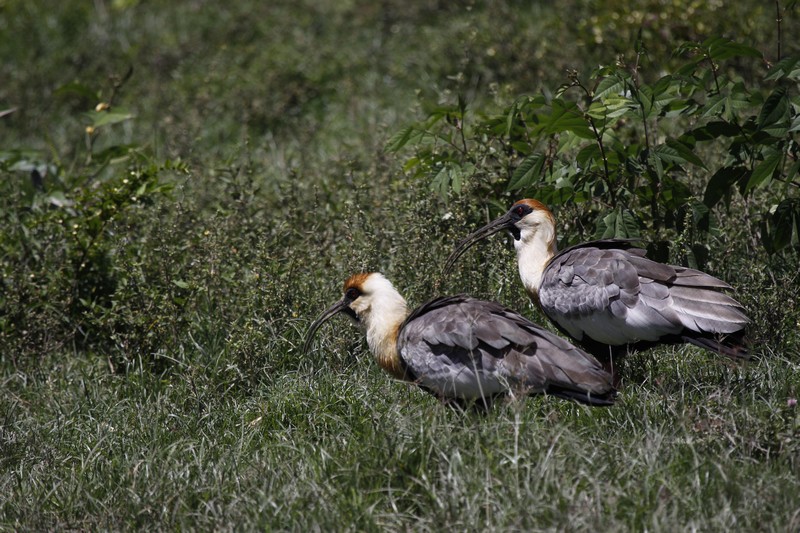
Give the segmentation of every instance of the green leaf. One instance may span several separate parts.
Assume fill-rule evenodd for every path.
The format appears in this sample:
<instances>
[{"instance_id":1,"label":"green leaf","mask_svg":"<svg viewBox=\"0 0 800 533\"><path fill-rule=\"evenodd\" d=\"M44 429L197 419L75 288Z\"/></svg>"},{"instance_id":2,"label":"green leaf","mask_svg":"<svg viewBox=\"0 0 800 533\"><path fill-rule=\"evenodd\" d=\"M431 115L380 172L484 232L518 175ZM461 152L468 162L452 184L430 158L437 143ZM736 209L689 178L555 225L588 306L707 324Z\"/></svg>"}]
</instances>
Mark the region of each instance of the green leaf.
<instances>
[{"instance_id":1,"label":"green leaf","mask_svg":"<svg viewBox=\"0 0 800 533\"><path fill-rule=\"evenodd\" d=\"M703 59L703 56L699 55L688 63L680 67L674 74L679 77L689 78L693 76L695 72L698 68L699 64Z\"/></svg>"},{"instance_id":2,"label":"green leaf","mask_svg":"<svg viewBox=\"0 0 800 533\"><path fill-rule=\"evenodd\" d=\"M716 94L708 99L705 105L703 106L704 110L702 117L717 116L721 116L725 110L726 98L723 94Z\"/></svg>"},{"instance_id":3,"label":"green leaf","mask_svg":"<svg viewBox=\"0 0 800 533\"><path fill-rule=\"evenodd\" d=\"M788 131L790 125L788 121L781 122L766 126L759 132L767 135L770 142L775 141L785 136ZM756 136L754 139L757 144L767 144Z\"/></svg>"},{"instance_id":4,"label":"green leaf","mask_svg":"<svg viewBox=\"0 0 800 533\"><path fill-rule=\"evenodd\" d=\"M114 111L91 111L86 114L91 119L93 128L97 128L122 122L134 118L133 114L117 107Z\"/></svg>"},{"instance_id":5,"label":"green leaf","mask_svg":"<svg viewBox=\"0 0 800 533\"><path fill-rule=\"evenodd\" d=\"M517 190L531 186L541 174L545 159L544 155L540 154L532 154L524 159L513 173L507 189L509 191Z\"/></svg>"},{"instance_id":6,"label":"green leaf","mask_svg":"<svg viewBox=\"0 0 800 533\"><path fill-rule=\"evenodd\" d=\"M451 183L451 187L454 193L460 194L462 189L463 175L462 170L460 166L455 165L450 167L450 171L449 174Z\"/></svg>"},{"instance_id":7,"label":"green leaf","mask_svg":"<svg viewBox=\"0 0 800 533\"><path fill-rule=\"evenodd\" d=\"M182 289L188 289L190 288L190 284L182 280L173 280L172 283L176 286Z\"/></svg>"},{"instance_id":8,"label":"green leaf","mask_svg":"<svg viewBox=\"0 0 800 533\"><path fill-rule=\"evenodd\" d=\"M689 146L675 139L670 139L664 144L655 147L653 151L663 162L681 164L685 162L691 163L700 167L705 168L703 162L692 150Z\"/></svg>"},{"instance_id":9,"label":"green leaf","mask_svg":"<svg viewBox=\"0 0 800 533\"><path fill-rule=\"evenodd\" d=\"M404 172L408 172L419 165L422 161L417 157L411 157L404 163L402 168Z\"/></svg>"},{"instance_id":10,"label":"green leaf","mask_svg":"<svg viewBox=\"0 0 800 533\"><path fill-rule=\"evenodd\" d=\"M744 109L748 108L752 106L750 95L748 93L746 88L742 82L736 82L738 83L728 85L729 93L726 99L726 111L730 113L735 110Z\"/></svg>"},{"instance_id":11,"label":"green leaf","mask_svg":"<svg viewBox=\"0 0 800 533\"><path fill-rule=\"evenodd\" d=\"M72 207L76 203L72 200L66 197L63 191L55 191L46 198L46 202L51 205L59 208L64 207Z\"/></svg>"},{"instance_id":12,"label":"green leaf","mask_svg":"<svg viewBox=\"0 0 800 533\"><path fill-rule=\"evenodd\" d=\"M795 176L797 176L800 171L800 160L792 164L786 172L785 177L788 180L794 180Z\"/></svg>"},{"instance_id":13,"label":"green leaf","mask_svg":"<svg viewBox=\"0 0 800 533\"><path fill-rule=\"evenodd\" d=\"M513 124L518 112L518 102L514 102L510 107L508 112L506 116L506 126L505 135L510 137L511 133Z\"/></svg>"},{"instance_id":14,"label":"green leaf","mask_svg":"<svg viewBox=\"0 0 800 533\"><path fill-rule=\"evenodd\" d=\"M719 61L735 57L756 57L761 58L762 54L757 49L720 37L717 37L706 40L703 44L706 48L710 58L715 61Z\"/></svg>"},{"instance_id":15,"label":"green leaf","mask_svg":"<svg viewBox=\"0 0 800 533\"><path fill-rule=\"evenodd\" d=\"M594 101L589 107L587 114L595 120L602 120L618 118L632 112L636 106L632 100L623 96L616 95L612 95L601 101Z\"/></svg>"},{"instance_id":16,"label":"green leaf","mask_svg":"<svg viewBox=\"0 0 800 533\"><path fill-rule=\"evenodd\" d=\"M76 82L70 82L59 87L53 92L54 96L78 95L88 100L93 101L99 100L100 97L98 91L93 90L86 85Z\"/></svg>"},{"instance_id":17,"label":"green leaf","mask_svg":"<svg viewBox=\"0 0 800 533\"><path fill-rule=\"evenodd\" d=\"M444 199L451 190L457 194L461 193L464 181L468 178L474 175L476 168L473 164L468 163L462 166L453 161L436 163L442 166L431 179L430 188Z\"/></svg>"},{"instance_id":18,"label":"green leaf","mask_svg":"<svg viewBox=\"0 0 800 533\"><path fill-rule=\"evenodd\" d=\"M113 145L108 147L93 154L93 159L98 162L118 162L126 160L131 153L137 149L137 145L133 144L128 144L124 145Z\"/></svg>"},{"instance_id":19,"label":"green leaf","mask_svg":"<svg viewBox=\"0 0 800 533\"><path fill-rule=\"evenodd\" d=\"M692 221L695 227L704 231L711 231L713 226L712 221L712 214L710 208L703 203L696 201L692 201L690 205L692 217Z\"/></svg>"},{"instance_id":20,"label":"green leaf","mask_svg":"<svg viewBox=\"0 0 800 533\"><path fill-rule=\"evenodd\" d=\"M653 108L659 112L665 109L673 111L677 108L672 104L675 102L680 91L680 84L670 76L663 76L652 88L652 93L651 98ZM687 105L685 101L681 101L679 107L685 108Z\"/></svg>"},{"instance_id":21,"label":"green leaf","mask_svg":"<svg viewBox=\"0 0 800 533\"><path fill-rule=\"evenodd\" d=\"M661 198L660 202L663 207L670 210L675 210L686 203L688 199L692 196L692 192L687 185L671 176L667 176L661 183ZM658 192L653 190L653 193Z\"/></svg>"},{"instance_id":22,"label":"green leaf","mask_svg":"<svg viewBox=\"0 0 800 533\"><path fill-rule=\"evenodd\" d=\"M414 133L416 128L413 126L408 126L403 128L390 137L386 144L386 150L390 152L396 152L403 148L409 141Z\"/></svg>"},{"instance_id":23,"label":"green leaf","mask_svg":"<svg viewBox=\"0 0 800 533\"><path fill-rule=\"evenodd\" d=\"M790 198L781 201L778 205L774 207L763 217L761 227L762 241L766 250L770 253L774 253L788 246L798 246L800 242L800 199Z\"/></svg>"},{"instance_id":24,"label":"green leaf","mask_svg":"<svg viewBox=\"0 0 800 533\"><path fill-rule=\"evenodd\" d=\"M579 202L582 200L571 187L564 187L558 188L552 185L547 185L537 189L537 197L546 204L553 206Z\"/></svg>"},{"instance_id":25,"label":"green leaf","mask_svg":"<svg viewBox=\"0 0 800 533\"><path fill-rule=\"evenodd\" d=\"M721 199L729 193L733 185L749 176L750 172L746 167L740 166L728 166L720 169L713 175L707 184L703 199L703 203L710 208L714 207Z\"/></svg>"},{"instance_id":26,"label":"green leaf","mask_svg":"<svg viewBox=\"0 0 800 533\"><path fill-rule=\"evenodd\" d=\"M709 250L706 245L695 243L686 251L687 266L694 269L703 269L708 260L709 254Z\"/></svg>"},{"instance_id":27,"label":"green leaf","mask_svg":"<svg viewBox=\"0 0 800 533\"><path fill-rule=\"evenodd\" d=\"M757 124L760 130L765 128L765 127L787 119L790 106L786 93L786 87L777 87L766 100L757 119Z\"/></svg>"},{"instance_id":28,"label":"green leaf","mask_svg":"<svg viewBox=\"0 0 800 533\"><path fill-rule=\"evenodd\" d=\"M682 115L691 115L700 108L698 102L691 98L685 99L673 97L667 102L665 102L661 108L661 115L668 117L674 117Z\"/></svg>"},{"instance_id":29,"label":"green leaf","mask_svg":"<svg viewBox=\"0 0 800 533\"><path fill-rule=\"evenodd\" d=\"M583 115L583 113L577 105L571 102L566 102L562 100L554 100L552 103L552 112L545 126L545 131L550 134L560 133L565 131L569 131L582 138L587 139L595 139L594 134Z\"/></svg>"},{"instance_id":30,"label":"green leaf","mask_svg":"<svg viewBox=\"0 0 800 533\"><path fill-rule=\"evenodd\" d=\"M641 111L640 112L643 117L647 118L651 117L654 109L654 96L651 88L644 84L639 87L638 92L633 95Z\"/></svg>"},{"instance_id":31,"label":"green leaf","mask_svg":"<svg viewBox=\"0 0 800 533\"><path fill-rule=\"evenodd\" d=\"M629 210L620 208L606 215L597 221L596 226L595 238L601 239L614 238L639 238L640 234L639 225L633 213Z\"/></svg>"},{"instance_id":32,"label":"green leaf","mask_svg":"<svg viewBox=\"0 0 800 533\"><path fill-rule=\"evenodd\" d=\"M702 51L702 46L696 42L690 41L684 41L677 46L674 50L672 54L675 57L682 56L680 55L690 54L694 55Z\"/></svg>"},{"instance_id":33,"label":"green leaf","mask_svg":"<svg viewBox=\"0 0 800 533\"><path fill-rule=\"evenodd\" d=\"M740 128L733 124L722 120L716 120L694 129L681 136L681 139L687 140L691 139L695 142L713 140L722 137L735 137L740 134Z\"/></svg>"},{"instance_id":34,"label":"green leaf","mask_svg":"<svg viewBox=\"0 0 800 533\"><path fill-rule=\"evenodd\" d=\"M584 169L588 169L592 167L594 162L602 160L602 153L598 144L592 143L587 145L579 151L575 159L579 166Z\"/></svg>"},{"instance_id":35,"label":"green leaf","mask_svg":"<svg viewBox=\"0 0 800 533\"><path fill-rule=\"evenodd\" d=\"M610 76L612 77L607 77L601 80L594 92L593 99L594 101L598 101L610 95L617 96L624 96L626 92L626 81L616 76Z\"/></svg>"},{"instance_id":36,"label":"green leaf","mask_svg":"<svg viewBox=\"0 0 800 533\"><path fill-rule=\"evenodd\" d=\"M512 141L510 144L511 148L512 148L520 154L527 157L531 152L531 145L526 141Z\"/></svg>"},{"instance_id":37,"label":"green leaf","mask_svg":"<svg viewBox=\"0 0 800 533\"><path fill-rule=\"evenodd\" d=\"M745 193L749 192L765 183L763 182L769 183L782 159L783 153L776 151L771 153L759 164L754 168L745 188Z\"/></svg>"},{"instance_id":38,"label":"green leaf","mask_svg":"<svg viewBox=\"0 0 800 533\"><path fill-rule=\"evenodd\" d=\"M442 198L446 198L450 183L449 168L445 165L438 171L432 180L430 185L431 189L437 193Z\"/></svg>"},{"instance_id":39,"label":"green leaf","mask_svg":"<svg viewBox=\"0 0 800 533\"><path fill-rule=\"evenodd\" d=\"M539 95L527 95L519 98L510 106L505 118L506 130L505 132L506 136L510 136L515 120L518 116L523 117L526 113L531 114L543 106L546 103L544 95Z\"/></svg>"},{"instance_id":40,"label":"green leaf","mask_svg":"<svg viewBox=\"0 0 800 533\"><path fill-rule=\"evenodd\" d=\"M764 79L767 80L776 80L784 78L788 78L794 80L800 79L800 66L798 66L799 57L788 57L779 61L773 65L768 74Z\"/></svg>"}]
</instances>

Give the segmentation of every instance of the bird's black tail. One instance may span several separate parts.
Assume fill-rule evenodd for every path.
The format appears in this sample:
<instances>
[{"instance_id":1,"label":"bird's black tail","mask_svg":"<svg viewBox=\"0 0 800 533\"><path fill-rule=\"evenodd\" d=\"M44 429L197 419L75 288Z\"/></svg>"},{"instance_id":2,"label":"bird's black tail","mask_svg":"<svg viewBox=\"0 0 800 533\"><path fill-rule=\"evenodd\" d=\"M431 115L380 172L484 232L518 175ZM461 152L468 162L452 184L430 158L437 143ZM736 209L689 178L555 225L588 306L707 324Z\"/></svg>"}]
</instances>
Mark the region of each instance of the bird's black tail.
<instances>
[{"instance_id":1,"label":"bird's black tail","mask_svg":"<svg viewBox=\"0 0 800 533\"><path fill-rule=\"evenodd\" d=\"M712 336L708 334L687 334L682 337L685 341L716 353L724 355L737 360L747 360L752 357L748 349L744 331L737 332L725 335Z\"/></svg>"},{"instance_id":2,"label":"bird's black tail","mask_svg":"<svg viewBox=\"0 0 800 533\"><path fill-rule=\"evenodd\" d=\"M603 394L594 394L589 392L576 390L557 386L549 386L546 391L547 394L560 398L569 400L573 400L586 405L600 407L613 405L616 399L617 391L613 389Z\"/></svg>"}]
</instances>

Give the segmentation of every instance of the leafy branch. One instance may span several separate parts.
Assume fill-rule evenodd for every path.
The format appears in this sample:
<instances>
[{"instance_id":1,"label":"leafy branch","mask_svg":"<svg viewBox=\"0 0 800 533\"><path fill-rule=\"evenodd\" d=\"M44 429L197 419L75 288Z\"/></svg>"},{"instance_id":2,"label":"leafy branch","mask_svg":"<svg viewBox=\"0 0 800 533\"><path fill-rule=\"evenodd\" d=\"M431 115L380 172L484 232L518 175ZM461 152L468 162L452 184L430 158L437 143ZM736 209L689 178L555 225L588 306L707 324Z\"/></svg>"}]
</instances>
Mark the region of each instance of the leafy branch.
<instances>
[{"instance_id":1,"label":"leafy branch","mask_svg":"<svg viewBox=\"0 0 800 533\"><path fill-rule=\"evenodd\" d=\"M764 78L770 92L751 89L729 67L723 68L730 59L764 59L759 51L719 36L701 42L680 44L674 54L685 63L650 83L638 71L644 52L639 44L632 67L621 60L590 72L584 81L577 71L568 71L566 82L550 96L546 94L521 95L500 113L473 120L472 128L463 127L466 107L461 100L453 107L433 110L424 122L406 127L391 138L386 148L396 152L411 146L414 153L403 168L417 178L427 178L442 197L461 193L465 181L487 175L477 193L481 199L488 193L497 199L531 195L551 205L584 204L593 216L596 236L634 237L649 229L667 245L686 232L698 241L715 232L712 210L724 199L727 206L734 192L747 199L761 190L774 199L761 224L761 242L770 253L797 243L800 232L800 210L797 198L800 152L797 137L800 126L798 87L800 80L800 57L783 58L772 66ZM686 261L693 263L703 260L696 243L689 243ZM724 146L721 159L718 151L704 148L712 144ZM450 148L440 149L430 140L442 141ZM570 98L570 88L579 89L580 97ZM778 191L770 184L783 184Z\"/></svg>"}]
</instances>

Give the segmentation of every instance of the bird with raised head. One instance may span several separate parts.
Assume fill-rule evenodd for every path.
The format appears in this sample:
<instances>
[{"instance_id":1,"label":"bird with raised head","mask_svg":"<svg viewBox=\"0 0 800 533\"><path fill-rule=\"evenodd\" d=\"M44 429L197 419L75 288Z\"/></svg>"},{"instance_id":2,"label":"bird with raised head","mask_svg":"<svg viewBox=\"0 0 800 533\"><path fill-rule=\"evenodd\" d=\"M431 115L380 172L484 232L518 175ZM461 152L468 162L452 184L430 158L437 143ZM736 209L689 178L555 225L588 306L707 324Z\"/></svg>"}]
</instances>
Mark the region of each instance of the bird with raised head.
<instances>
[{"instance_id":1,"label":"bird with raised head","mask_svg":"<svg viewBox=\"0 0 800 533\"><path fill-rule=\"evenodd\" d=\"M558 251L556 245L556 223L552 212L538 200L526 199L515 202L506 213L464 238L447 259L443 273L447 276L461 255L477 241L504 230L509 231L514 239L520 278L529 296L555 325L609 367L614 358L630 351L660 344L687 342L726 356L745 359L749 357L745 342L745 328L749 321L741 304L725 292L732 288L726 283L699 270L656 262L645 257L645 250L635 247L630 240L606 239L580 244Z\"/></svg>"},{"instance_id":2,"label":"bird with raised head","mask_svg":"<svg viewBox=\"0 0 800 533\"><path fill-rule=\"evenodd\" d=\"M309 352L315 332L322 324L338 313L345 313L364 328L369 348L380 367L397 379L414 383L444 400L488 406L492 399L507 394L521 395L547 394L596 406L612 405L615 395L611 377L593 357L561 338L543 329L517 313L498 304L461 295L433 299L409 313L405 299L381 273L358 273L346 279L342 298L322 313L309 327L303 350Z\"/></svg>"}]
</instances>

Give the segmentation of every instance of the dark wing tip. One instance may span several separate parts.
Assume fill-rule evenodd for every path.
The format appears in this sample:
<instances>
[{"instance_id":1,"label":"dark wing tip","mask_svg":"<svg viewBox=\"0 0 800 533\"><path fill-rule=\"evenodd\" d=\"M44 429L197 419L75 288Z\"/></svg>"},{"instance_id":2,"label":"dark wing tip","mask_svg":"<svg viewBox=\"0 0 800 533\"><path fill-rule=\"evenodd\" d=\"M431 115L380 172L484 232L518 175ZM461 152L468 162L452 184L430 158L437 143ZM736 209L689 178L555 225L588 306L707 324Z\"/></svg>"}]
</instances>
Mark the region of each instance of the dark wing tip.
<instances>
[{"instance_id":1,"label":"dark wing tip","mask_svg":"<svg viewBox=\"0 0 800 533\"><path fill-rule=\"evenodd\" d=\"M752 356L748 348L748 342L742 331L736 333L727 335L711 336L707 334L689 335L684 335L683 339L687 342L716 353L727 356L735 360L750 360Z\"/></svg>"},{"instance_id":2,"label":"dark wing tip","mask_svg":"<svg viewBox=\"0 0 800 533\"><path fill-rule=\"evenodd\" d=\"M576 390L552 385L545 391L548 394L562 399L573 400L583 404L595 407L606 407L614 405L618 394L616 389L612 389L605 393L601 394L594 394L589 392Z\"/></svg>"}]
</instances>

